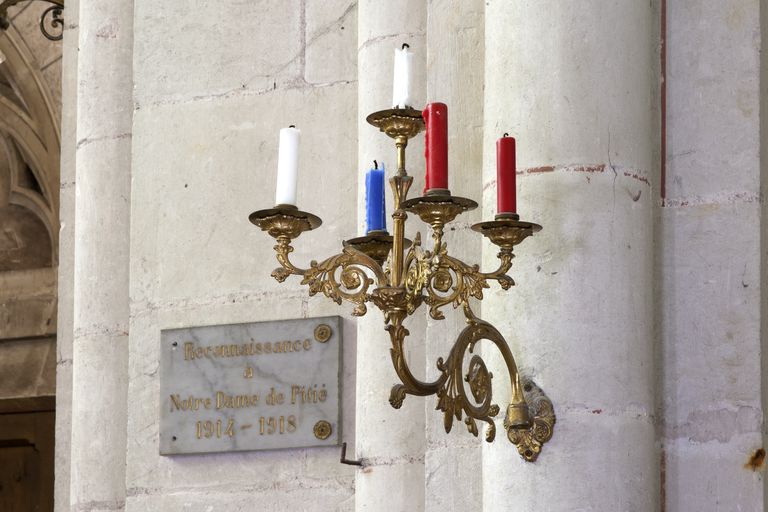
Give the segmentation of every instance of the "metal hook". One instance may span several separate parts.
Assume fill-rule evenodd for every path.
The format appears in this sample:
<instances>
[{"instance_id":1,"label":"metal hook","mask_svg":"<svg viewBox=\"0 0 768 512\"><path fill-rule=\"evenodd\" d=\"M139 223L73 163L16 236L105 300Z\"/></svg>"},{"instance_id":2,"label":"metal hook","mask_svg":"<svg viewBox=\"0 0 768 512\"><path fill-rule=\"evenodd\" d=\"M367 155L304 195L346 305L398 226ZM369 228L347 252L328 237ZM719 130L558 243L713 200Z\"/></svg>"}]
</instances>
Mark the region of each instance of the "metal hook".
<instances>
[{"instance_id":1,"label":"metal hook","mask_svg":"<svg viewBox=\"0 0 768 512\"><path fill-rule=\"evenodd\" d=\"M378 169L378 164L376 160L374 158L373 162L374 164L374 168L377 169Z\"/></svg>"},{"instance_id":2,"label":"metal hook","mask_svg":"<svg viewBox=\"0 0 768 512\"><path fill-rule=\"evenodd\" d=\"M402 47L401 48L401 49L410 48L410 45L406 43L403 43Z\"/></svg>"},{"instance_id":3,"label":"metal hook","mask_svg":"<svg viewBox=\"0 0 768 512\"><path fill-rule=\"evenodd\" d=\"M362 460L350 460L346 458L347 443L343 441L342 446L340 459L340 463L350 465L359 466L363 466Z\"/></svg>"},{"instance_id":4,"label":"metal hook","mask_svg":"<svg viewBox=\"0 0 768 512\"><path fill-rule=\"evenodd\" d=\"M296 125L292 125L294 124L290 125L289 124L289 128L296 128Z\"/></svg>"},{"instance_id":5,"label":"metal hook","mask_svg":"<svg viewBox=\"0 0 768 512\"><path fill-rule=\"evenodd\" d=\"M509 136L508 132L504 132L503 137L509 137Z\"/></svg>"}]
</instances>

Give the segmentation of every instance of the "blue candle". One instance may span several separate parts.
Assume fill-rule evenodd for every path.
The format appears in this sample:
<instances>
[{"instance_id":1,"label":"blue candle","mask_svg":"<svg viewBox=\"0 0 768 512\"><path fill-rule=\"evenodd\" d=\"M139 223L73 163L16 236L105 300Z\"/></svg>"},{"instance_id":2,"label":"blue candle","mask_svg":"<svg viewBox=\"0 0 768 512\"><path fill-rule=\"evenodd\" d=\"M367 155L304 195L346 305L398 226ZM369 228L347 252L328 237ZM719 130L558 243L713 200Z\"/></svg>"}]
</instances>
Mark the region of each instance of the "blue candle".
<instances>
[{"instance_id":1,"label":"blue candle","mask_svg":"<svg viewBox=\"0 0 768 512\"><path fill-rule=\"evenodd\" d=\"M366 218L367 232L376 231L386 231L384 186L385 178L385 173L382 164L382 170L377 166L369 170L366 175Z\"/></svg>"}]
</instances>

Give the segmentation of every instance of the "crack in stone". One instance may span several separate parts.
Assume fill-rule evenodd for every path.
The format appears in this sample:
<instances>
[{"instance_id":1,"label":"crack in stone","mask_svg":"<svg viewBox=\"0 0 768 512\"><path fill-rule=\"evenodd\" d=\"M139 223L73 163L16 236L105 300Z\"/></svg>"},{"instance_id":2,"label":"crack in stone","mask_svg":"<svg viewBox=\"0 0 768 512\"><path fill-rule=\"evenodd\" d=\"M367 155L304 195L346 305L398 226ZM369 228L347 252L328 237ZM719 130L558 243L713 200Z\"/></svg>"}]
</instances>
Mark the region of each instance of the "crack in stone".
<instances>
[{"instance_id":1,"label":"crack in stone","mask_svg":"<svg viewBox=\"0 0 768 512\"><path fill-rule=\"evenodd\" d=\"M96 142L111 140L120 140L132 137L132 133L121 133L123 134L94 137L92 138L87 137L79 140L76 145L76 150L79 150L80 148Z\"/></svg>"},{"instance_id":2,"label":"crack in stone","mask_svg":"<svg viewBox=\"0 0 768 512\"><path fill-rule=\"evenodd\" d=\"M113 501L87 501L74 504L72 508L73 512L82 512L105 511L124 510L125 506L125 501L121 500L115 500Z\"/></svg>"},{"instance_id":3,"label":"crack in stone","mask_svg":"<svg viewBox=\"0 0 768 512\"><path fill-rule=\"evenodd\" d=\"M110 337L118 337L129 336L128 327L119 324L115 326L110 326L93 324L91 325L74 329L73 337L75 341L82 338L101 337L105 336Z\"/></svg>"},{"instance_id":4,"label":"crack in stone","mask_svg":"<svg viewBox=\"0 0 768 512\"><path fill-rule=\"evenodd\" d=\"M418 31L420 32L401 33L395 34L391 34L379 36L369 39L362 43L358 48L358 52L376 43L393 39L398 38L412 38L423 37L426 35L424 31Z\"/></svg>"},{"instance_id":5,"label":"crack in stone","mask_svg":"<svg viewBox=\"0 0 768 512\"><path fill-rule=\"evenodd\" d=\"M355 84L358 80L341 80L324 83L309 83L304 81L303 78L297 77L293 81L287 82L285 87L271 87L264 89L249 89L240 87L227 90L222 92L202 95L196 95L186 98L171 98L167 97L148 103L147 106L152 107L184 105L201 101L210 101L220 99L243 98L262 96L276 92L280 92L300 90L310 90L320 88L330 87L341 85ZM144 107L141 103L136 102L133 109L137 111ZM266 74L256 78L270 78Z\"/></svg>"},{"instance_id":6,"label":"crack in stone","mask_svg":"<svg viewBox=\"0 0 768 512\"><path fill-rule=\"evenodd\" d=\"M668 208L677 208L701 206L712 206L734 204L738 204L763 203L764 199L761 193L757 193L749 191L741 191L739 192L734 192L701 196L697 195L684 197L670 198L666 199L664 206Z\"/></svg>"}]
</instances>

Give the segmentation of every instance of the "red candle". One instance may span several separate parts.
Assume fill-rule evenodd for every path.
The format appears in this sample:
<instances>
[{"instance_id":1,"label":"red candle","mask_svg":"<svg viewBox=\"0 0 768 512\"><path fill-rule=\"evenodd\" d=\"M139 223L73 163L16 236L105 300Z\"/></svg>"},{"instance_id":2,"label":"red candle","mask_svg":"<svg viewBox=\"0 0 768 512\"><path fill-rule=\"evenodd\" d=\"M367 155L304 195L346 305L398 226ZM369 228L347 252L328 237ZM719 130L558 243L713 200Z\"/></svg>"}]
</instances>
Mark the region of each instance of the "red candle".
<instances>
[{"instance_id":1,"label":"red candle","mask_svg":"<svg viewBox=\"0 0 768 512\"><path fill-rule=\"evenodd\" d=\"M431 189L448 189L448 131L447 106L443 103L429 103L423 111L423 117L426 125L425 144L426 173L425 192Z\"/></svg>"},{"instance_id":2,"label":"red candle","mask_svg":"<svg viewBox=\"0 0 768 512\"><path fill-rule=\"evenodd\" d=\"M515 139L504 134L504 137L497 140L496 148L497 162L497 214L506 213L516 213L516 166Z\"/></svg>"}]
</instances>

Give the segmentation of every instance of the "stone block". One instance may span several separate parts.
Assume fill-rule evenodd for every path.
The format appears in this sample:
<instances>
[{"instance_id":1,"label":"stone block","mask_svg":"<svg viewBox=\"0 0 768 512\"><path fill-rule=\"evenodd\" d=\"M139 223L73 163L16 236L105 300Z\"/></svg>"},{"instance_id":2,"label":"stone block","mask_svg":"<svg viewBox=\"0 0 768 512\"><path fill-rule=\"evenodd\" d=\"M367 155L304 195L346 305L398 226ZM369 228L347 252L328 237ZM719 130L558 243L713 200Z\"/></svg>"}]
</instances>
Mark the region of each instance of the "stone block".
<instances>
[{"instance_id":1,"label":"stone block","mask_svg":"<svg viewBox=\"0 0 768 512\"><path fill-rule=\"evenodd\" d=\"M649 142L657 139L654 116L658 103L653 96L652 73L658 62L657 43L650 38L657 23L653 4L648 2L621 2L606 10L604 2L597 0L566 4L550 0L534 3L516 1L512 9L509 2L489 2L486 7L485 94L485 169L495 169L495 153L490 150L494 141L505 131L518 137L518 168L571 163L604 163L648 171L654 164Z\"/></svg>"},{"instance_id":2,"label":"stone block","mask_svg":"<svg viewBox=\"0 0 768 512\"><path fill-rule=\"evenodd\" d=\"M55 338L48 337L7 341L0 341L0 399L47 396L55 396L56 386L56 365Z\"/></svg>"},{"instance_id":3,"label":"stone block","mask_svg":"<svg viewBox=\"0 0 768 512\"><path fill-rule=\"evenodd\" d=\"M0 272L0 339L22 338L55 334L57 327L56 279L57 275L55 268L32 269Z\"/></svg>"},{"instance_id":4,"label":"stone block","mask_svg":"<svg viewBox=\"0 0 768 512\"><path fill-rule=\"evenodd\" d=\"M689 510L737 510L758 512L763 510L764 469L762 465L753 468L750 464L754 452L763 445L760 432L753 432L748 434L736 435L727 442L714 441L702 443L683 438L665 441L664 467L665 483L663 492L666 509L678 511Z\"/></svg>"},{"instance_id":5,"label":"stone block","mask_svg":"<svg viewBox=\"0 0 768 512\"><path fill-rule=\"evenodd\" d=\"M125 512L139 512L147 510L159 510L170 512L209 512L220 508L229 512L250 512L256 507L266 510L284 511L293 510L319 510L333 512L349 511L354 491L351 485L343 485L334 481L303 479L299 477L287 479L278 484L272 484L272 477L241 487L202 485L192 488L185 487L182 492L157 493L142 489L130 489L125 508Z\"/></svg>"},{"instance_id":6,"label":"stone block","mask_svg":"<svg viewBox=\"0 0 768 512\"><path fill-rule=\"evenodd\" d=\"M424 461L419 459L398 458L394 460L389 459L386 454L382 452L382 460L374 466L365 468L357 473L355 488L356 511L379 512L385 503L388 510L423 510L424 496Z\"/></svg>"},{"instance_id":7,"label":"stone block","mask_svg":"<svg viewBox=\"0 0 768 512\"><path fill-rule=\"evenodd\" d=\"M491 445L483 445L483 512L497 512L509 510L511 500L526 504L526 511L539 512L608 511L655 510L658 494L657 451L651 448L655 442L654 425L646 418L638 418L631 415L573 410L555 401L555 410L558 416L554 437L545 444L537 461L532 464L521 459L515 447L504 436ZM597 468L611 468L602 472ZM576 472L575 467L584 469Z\"/></svg>"},{"instance_id":8,"label":"stone block","mask_svg":"<svg viewBox=\"0 0 768 512\"><path fill-rule=\"evenodd\" d=\"M393 409L389 402L390 388L399 381L394 369L389 351L389 337L384 330L384 325L380 318L373 318L358 321L357 372L356 432L357 458L376 458L384 460L419 458L423 465L424 438L424 397L407 396L400 409ZM406 343L406 356L412 369L416 371L423 367L424 354L419 342ZM423 332L423 324L419 325L412 321L406 325L411 333L410 339L420 339Z\"/></svg>"},{"instance_id":9,"label":"stone block","mask_svg":"<svg viewBox=\"0 0 768 512\"><path fill-rule=\"evenodd\" d=\"M77 257L75 261L74 278L78 288L75 293L74 329L117 330L126 330L129 298L126 292L128 287L128 273L126 255L129 247L130 203L126 194L130 177L124 171L130 164L130 139L105 139L95 141L80 148L77 155L78 170L75 236Z\"/></svg>"},{"instance_id":10,"label":"stone block","mask_svg":"<svg viewBox=\"0 0 768 512\"><path fill-rule=\"evenodd\" d=\"M667 198L719 197L748 192L754 196L758 193L760 178L760 124L759 120L760 104L759 82L760 70L760 28L759 1L726 0L714 3L703 0L694 0L683 2L670 2L668 8L667 81Z\"/></svg>"},{"instance_id":11,"label":"stone block","mask_svg":"<svg viewBox=\"0 0 768 512\"><path fill-rule=\"evenodd\" d=\"M294 123L302 129L298 199L298 205L322 217L325 222L317 231L306 233L296 240L292 261L305 269L311 259L338 252L338 241L353 234L355 175L331 174L329 169L353 166L354 147L347 144L347 132L353 129L353 113L342 107L354 92L354 85L336 87L299 89L260 96L141 109L136 115L135 128L132 202L139 221L134 223L135 254L132 296L134 300L186 301L245 292L261 293L301 289L295 277L282 285L268 275L278 264L275 258L273 239L248 222L248 216L253 210L273 207L277 152L277 135L279 127ZM174 133L185 129L185 138L168 147L163 133ZM313 109L296 108L287 116L286 106L313 104ZM254 121L256 114L275 121L265 125ZM195 124L198 119L207 119L206 124ZM154 235L147 237L147 229L154 230ZM214 140L210 133L219 133Z\"/></svg>"},{"instance_id":12,"label":"stone block","mask_svg":"<svg viewBox=\"0 0 768 512\"><path fill-rule=\"evenodd\" d=\"M348 0L334 0L330 1L310 0L305 6L305 54L306 66L304 79L311 84L325 84L335 82L357 80L357 2Z\"/></svg>"},{"instance_id":13,"label":"stone block","mask_svg":"<svg viewBox=\"0 0 768 512\"><path fill-rule=\"evenodd\" d=\"M359 17L369 22L359 24L358 41L358 47L362 48L368 44L386 40L392 40L389 44L393 49L414 36L425 36L427 6L426 2L414 2L407 0L398 0L386 2L381 2L377 0L364 0L359 3ZM415 51L420 46L412 45ZM420 47L426 49L426 46Z\"/></svg>"},{"instance_id":14,"label":"stone block","mask_svg":"<svg viewBox=\"0 0 768 512\"><path fill-rule=\"evenodd\" d=\"M482 495L482 472L481 468L482 454L481 440L474 440L473 446L458 446L449 440L445 446L431 446L425 456L425 512L439 512L447 510L453 510L465 512L482 512L483 508Z\"/></svg>"},{"instance_id":15,"label":"stone block","mask_svg":"<svg viewBox=\"0 0 768 512\"><path fill-rule=\"evenodd\" d=\"M127 425L126 393L128 378L128 335L90 334L86 336L75 336L73 355L74 361L72 377L73 385L71 419L71 479L70 498L73 506L92 501L114 501L122 495L125 487L126 427L116 429L116 425Z\"/></svg>"},{"instance_id":16,"label":"stone block","mask_svg":"<svg viewBox=\"0 0 768 512\"><path fill-rule=\"evenodd\" d=\"M519 203L526 205L524 219L542 224L544 229L517 246L511 274L517 284L507 292L492 284L481 312L507 339L520 367L528 371L556 404L623 413L635 410L646 417L653 414L653 367L651 344L653 325L647 320L652 308L652 289L646 285L652 274L652 204L648 185L624 174L621 169L605 169L601 172L561 171L522 176ZM496 260L497 247L487 246L483 261L490 268Z\"/></svg>"},{"instance_id":17,"label":"stone block","mask_svg":"<svg viewBox=\"0 0 768 512\"><path fill-rule=\"evenodd\" d=\"M301 77L302 38L300 0L239 0L225 4L198 0L191 4L159 3L148 0L137 0L135 4L135 101L142 107L154 103L187 101L242 92L256 92L282 88Z\"/></svg>"},{"instance_id":18,"label":"stone block","mask_svg":"<svg viewBox=\"0 0 768 512\"><path fill-rule=\"evenodd\" d=\"M760 397L756 392L761 386L760 337L761 267L759 238L760 206L755 203L705 205L663 209L661 220L663 242L662 249L661 310L662 348L661 369L667 428L696 429L717 421L715 411L722 409L735 411L742 406L756 408L759 417Z\"/></svg>"}]
</instances>

